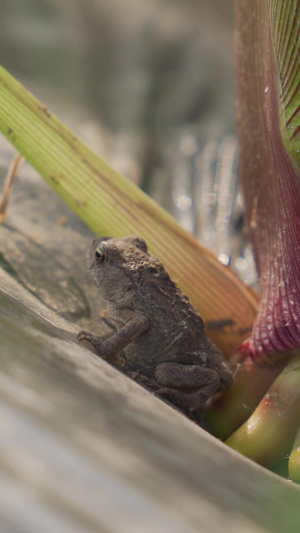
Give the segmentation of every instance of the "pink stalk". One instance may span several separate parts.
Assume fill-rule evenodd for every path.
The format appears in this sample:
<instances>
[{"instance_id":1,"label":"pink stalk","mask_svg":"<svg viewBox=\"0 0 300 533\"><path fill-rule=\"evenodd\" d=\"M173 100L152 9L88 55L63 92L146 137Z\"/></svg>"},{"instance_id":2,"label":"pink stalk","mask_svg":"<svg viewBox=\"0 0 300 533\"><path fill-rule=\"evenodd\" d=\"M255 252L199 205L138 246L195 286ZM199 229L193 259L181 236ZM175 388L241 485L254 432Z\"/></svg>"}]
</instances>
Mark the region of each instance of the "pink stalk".
<instances>
[{"instance_id":1,"label":"pink stalk","mask_svg":"<svg viewBox=\"0 0 300 533\"><path fill-rule=\"evenodd\" d=\"M257 361L277 358L279 354L293 351L300 347L300 182L283 144L279 126L279 96L280 87L271 34L268 0L237 0L237 74L238 124L240 144L240 178L244 190L249 237L253 244L261 286L261 300L259 309L249 341L249 354Z\"/></svg>"}]
</instances>

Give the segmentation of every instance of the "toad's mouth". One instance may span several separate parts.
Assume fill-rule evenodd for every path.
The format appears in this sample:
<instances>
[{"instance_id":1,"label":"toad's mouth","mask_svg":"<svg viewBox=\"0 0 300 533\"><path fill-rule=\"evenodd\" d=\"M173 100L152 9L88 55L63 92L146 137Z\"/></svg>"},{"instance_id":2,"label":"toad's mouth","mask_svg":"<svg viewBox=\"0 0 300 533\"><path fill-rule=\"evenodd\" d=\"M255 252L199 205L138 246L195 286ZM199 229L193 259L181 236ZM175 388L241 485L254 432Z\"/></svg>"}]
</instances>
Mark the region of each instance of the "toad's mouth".
<instances>
[{"instance_id":1,"label":"toad's mouth","mask_svg":"<svg viewBox=\"0 0 300 533\"><path fill-rule=\"evenodd\" d=\"M89 270L93 270L95 268L96 264L96 260L93 260L89 267L88 268Z\"/></svg>"}]
</instances>

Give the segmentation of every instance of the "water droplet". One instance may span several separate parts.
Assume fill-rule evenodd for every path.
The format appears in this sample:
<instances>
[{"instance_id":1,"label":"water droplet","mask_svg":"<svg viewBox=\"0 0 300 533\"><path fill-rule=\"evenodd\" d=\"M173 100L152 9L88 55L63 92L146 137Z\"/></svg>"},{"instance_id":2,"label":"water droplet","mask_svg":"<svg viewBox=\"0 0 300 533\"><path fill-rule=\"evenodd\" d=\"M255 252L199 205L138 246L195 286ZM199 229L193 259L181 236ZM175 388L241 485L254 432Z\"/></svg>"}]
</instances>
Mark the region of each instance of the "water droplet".
<instances>
[{"instance_id":1,"label":"water droplet","mask_svg":"<svg viewBox=\"0 0 300 533\"><path fill-rule=\"evenodd\" d=\"M228 266L230 263L230 259L231 261L230 255L223 253L221 253L218 257L218 261L222 264Z\"/></svg>"}]
</instances>

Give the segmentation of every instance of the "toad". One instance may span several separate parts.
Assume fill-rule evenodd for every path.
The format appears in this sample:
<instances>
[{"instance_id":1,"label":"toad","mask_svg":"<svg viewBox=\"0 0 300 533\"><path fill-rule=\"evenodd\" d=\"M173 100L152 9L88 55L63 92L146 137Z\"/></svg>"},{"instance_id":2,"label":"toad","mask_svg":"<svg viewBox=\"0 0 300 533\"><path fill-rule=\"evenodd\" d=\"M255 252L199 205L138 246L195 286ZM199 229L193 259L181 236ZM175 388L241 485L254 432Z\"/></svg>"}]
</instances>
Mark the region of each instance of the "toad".
<instances>
[{"instance_id":1,"label":"toad","mask_svg":"<svg viewBox=\"0 0 300 533\"><path fill-rule=\"evenodd\" d=\"M108 339L102 340L88 332L82 330L78 335L79 342L88 341L93 345L98 355L110 362L119 361L119 365L124 372L151 389L158 395L179 407L186 412L192 412L202 408L207 400L218 391L232 384L232 373L220 352L206 336L203 320L196 309L171 279L160 261L148 253L146 242L138 236L129 236L122 238L107 238L94 240L89 255L89 268L96 283L108 304L109 315L116 325L116 329ZM116 355L122 352L124 359L116 359Z\"/></svg>"}]
</instances>

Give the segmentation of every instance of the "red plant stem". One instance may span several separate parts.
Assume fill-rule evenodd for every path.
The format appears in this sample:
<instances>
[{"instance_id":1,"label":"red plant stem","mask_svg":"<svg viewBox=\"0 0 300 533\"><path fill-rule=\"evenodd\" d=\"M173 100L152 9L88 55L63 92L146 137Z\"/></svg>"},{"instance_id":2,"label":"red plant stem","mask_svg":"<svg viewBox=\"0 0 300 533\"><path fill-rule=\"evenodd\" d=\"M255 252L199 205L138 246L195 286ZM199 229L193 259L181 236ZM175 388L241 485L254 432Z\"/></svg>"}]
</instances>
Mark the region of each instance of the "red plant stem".
<instances>
[{"instance_id":1,"label":"red plant stem","mask_svg":"<svg viewBox=\"0 0 300 533\"><path fill-rule=\"evenodd\" d=\"M300 181L284 148L279 126L279 82L271 36L268 4L268 0L237 0L237 72L238 124L240 143L240 178L244 190L246 207L246 217L250 239L253 245L261 283L261 302L249 342L249 353L255 359L263 360L275 353L292 351L300 347Z\"/></svg>"}]
</instances>

